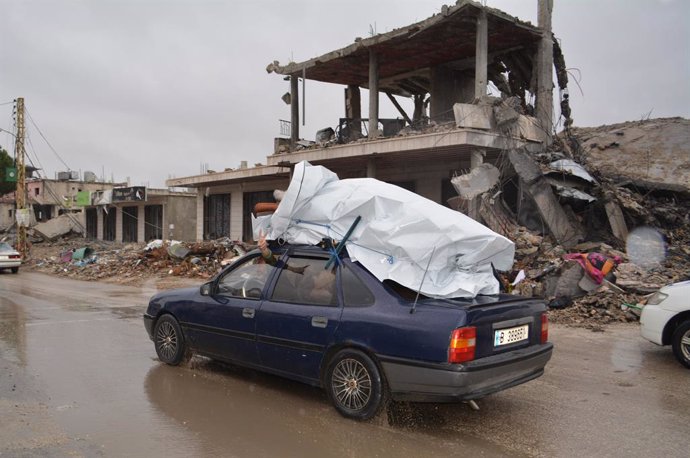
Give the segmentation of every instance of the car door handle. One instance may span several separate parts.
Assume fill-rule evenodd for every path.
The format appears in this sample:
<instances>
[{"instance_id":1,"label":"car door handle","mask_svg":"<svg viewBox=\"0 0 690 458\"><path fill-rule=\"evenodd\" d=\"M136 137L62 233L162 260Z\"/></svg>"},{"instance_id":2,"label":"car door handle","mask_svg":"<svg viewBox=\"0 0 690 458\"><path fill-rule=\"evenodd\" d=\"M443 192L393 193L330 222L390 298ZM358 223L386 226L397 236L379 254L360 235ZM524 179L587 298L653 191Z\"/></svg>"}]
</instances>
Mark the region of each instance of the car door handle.
<instances>
[{"instance_id":1,"label":"car door handle","mask_svg":"<svg viewBox=\"0 0 690 458\"><path fill-rule=\"evenodd\" d=\"M254 318L255 314L255 309L251 308L244 308L242 312L242 316L245 318Z\"/></svg>"},{"instance_id":2,"label":"car door handle","mask_svg":"<svg viewBox=\"0 0 690 458\"><path fill-rule=\"evenodd\" d=\"M311 324L313 327L322 328L326 328L328 323L328 319L326 317L314 316L316 317L312 317Z\"/></svg>"}]
</instances>

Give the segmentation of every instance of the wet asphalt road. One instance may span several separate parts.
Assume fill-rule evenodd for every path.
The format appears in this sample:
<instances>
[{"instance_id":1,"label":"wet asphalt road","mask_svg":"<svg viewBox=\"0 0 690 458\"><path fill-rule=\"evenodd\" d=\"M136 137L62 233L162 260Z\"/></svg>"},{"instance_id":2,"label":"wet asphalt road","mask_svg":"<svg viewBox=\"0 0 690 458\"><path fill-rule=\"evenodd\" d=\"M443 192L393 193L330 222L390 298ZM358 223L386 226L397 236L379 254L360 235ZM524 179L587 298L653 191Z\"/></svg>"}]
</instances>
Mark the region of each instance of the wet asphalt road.
<instances>
[{"instance_id":1,"label":"wet asphalt road","mask_svg":"<svg viewBox=\"0 0 690 458\"><path fill-rule=\"evenodd\" d=\"M385 415L364 424L340 418L320 390L276 377L196 358L187 366L174 368L160 364L140 318L149 296L157 291L153 284L139 288L70 280L22 271L18 276L0 272L0 456L146 456L150 457L227 456L363 457L472 456L690 456L690 372L675 362L669 348L661 348L641 339L637 325L614 326L600 333L551 325L551 339L557 348L543 378L481 400L478 413L465 405L394 405Z\"/></svg>"}]
</instances>

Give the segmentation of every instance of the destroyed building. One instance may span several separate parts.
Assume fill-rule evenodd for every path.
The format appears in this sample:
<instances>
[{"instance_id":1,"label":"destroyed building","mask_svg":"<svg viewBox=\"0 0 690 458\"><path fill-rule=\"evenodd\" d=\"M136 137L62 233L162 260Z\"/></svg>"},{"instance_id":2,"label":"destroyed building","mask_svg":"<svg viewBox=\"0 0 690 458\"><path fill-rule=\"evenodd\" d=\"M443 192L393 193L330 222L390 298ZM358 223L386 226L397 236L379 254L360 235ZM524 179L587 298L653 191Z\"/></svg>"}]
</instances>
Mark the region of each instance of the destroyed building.
<instances>
[{"instance_id":1,"label":"destroyed building","mask_svg":"<svg viewBox=\"0 0 690 458\"><path fill-rule=\"evenodd\" d=\"M285 124L285 138L276 138L274 153L267 157L267 164L166 180L168 186L198 188L197 198L197 240L226 236L248 240L252 238L250 214L256 202L272 200L272 190L287 187L293 166L303 160L327 167L343 178L372 177L406 188L438 203L459 208L476 217L497 213L473 196L459 196L451 180L484 164L492 164L514 183L505 197L517 213L524 194L529 194L549 229L561 242L573 244L581 238L581 229L563 209L527 151L540 151L553 140L553 70L555 65L561 95L561 109L566 125L570 126L565 67L559 45L551 31L551 0L540 0L538 27L473 1L462 1L425 20L368 38L357 38L352 44L304 62L270 63L266 70L288 80L291 91L283 97L291 106L291 120ZM318 81L340 86L344 92L344 113L341 119L322 120L324 128L309 140L300 137L300 86L307 81ZM379 117L379 103L393 103L401 116L391 120ZM406 98L415 105L412 113L405 112L398 99ZM363 114L361 90L368 90L369 107Z\"/></svg>"},{"instance_id":2,"label":"destroyed building","mask_svg":"<svg viewBox=\"0 0 690 458\"><path fill-rule=\"evenodd\" d=\"M95 174L85 171L83 180L76 171L57 173L57 179L31 178L27 181L27 201L30 209L29 233L35 240L52 240L74 232L90 239L121 242L141 242L165 238L170 239L193 240L195 236L196 193L147 188L142 186L129 187L126 183L97 181ZM15 193L10 193L0 198L0 230L11 230L15 222Z\"/></svg>"},{"instance_id":3,"label":"destroyed building","mask_svg":"<svg viewBox=\"0 0 690 458\"><path fill-rule=\"evenodd\" d=\"M81 218L83 207L77 204L80 193L98 191L111 189L116 186L125 185L110 182L98 181L91 172L86 172L83 179L77 171L70 171L57 173L54 179L32 177L30 173L26 184L26 200L32 211L32 224L41 223L57 217L63 214L74 213L76 218ZM15 193L13 192L2 197L2 211L0 215L0 230L10 228L15 222L14 210L15 206Z\"/></svg>"}]
</instances>

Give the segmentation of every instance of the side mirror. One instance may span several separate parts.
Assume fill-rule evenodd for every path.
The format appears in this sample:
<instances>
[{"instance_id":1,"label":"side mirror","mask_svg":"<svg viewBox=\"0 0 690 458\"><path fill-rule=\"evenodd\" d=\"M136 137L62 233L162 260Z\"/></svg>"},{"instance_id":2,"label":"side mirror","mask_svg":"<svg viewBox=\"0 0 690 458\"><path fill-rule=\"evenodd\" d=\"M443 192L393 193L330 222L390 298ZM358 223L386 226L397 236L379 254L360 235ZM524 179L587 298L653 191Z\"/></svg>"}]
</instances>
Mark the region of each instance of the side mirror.
<instances>
[{"instance_id":1,"label":"side mirror","mask_svg":"<svg viewBox=\"0 0 690 458\"><path fill-rule=\"evenodd\" d=\"M213 282L208 282L201 285L200 290L200 294L203 296L210 296L212 292L213 286Z\"/></svg>"}]
</instances>

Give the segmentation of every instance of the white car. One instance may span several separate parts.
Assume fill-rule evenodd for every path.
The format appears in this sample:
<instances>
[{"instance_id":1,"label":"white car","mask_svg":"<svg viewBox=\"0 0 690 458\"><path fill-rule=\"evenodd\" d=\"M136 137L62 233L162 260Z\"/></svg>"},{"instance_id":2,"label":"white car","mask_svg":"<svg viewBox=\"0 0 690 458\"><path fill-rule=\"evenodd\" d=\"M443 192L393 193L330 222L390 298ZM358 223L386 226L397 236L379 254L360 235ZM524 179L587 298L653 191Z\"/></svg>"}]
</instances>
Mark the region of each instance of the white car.
<instances>
[{"instance_id":1,"label":"white car","mask_svg":"<svg viewBox=\"0 0 690 458\"><path fill-rule=\"evenodd\" d=\"M646 304L643 308L640 319L642 336L648 340L659 345L672 345L673 351L677 359L686 367L690 369L690 281L685 281L666 286L662 288L647 299Z\"/></svg>"},{"instance_id":2,"label":"white car","mask_svg":"<svg viewBox=\"0 0 690 458\"><path fill-rule=\"evenodd\" d=\"M8 244L4 242L0 242L0 270L5 269L11 269L12 273L17 273L21 264L21 255L14 249Z\"/></svg>"}]
</instances>

